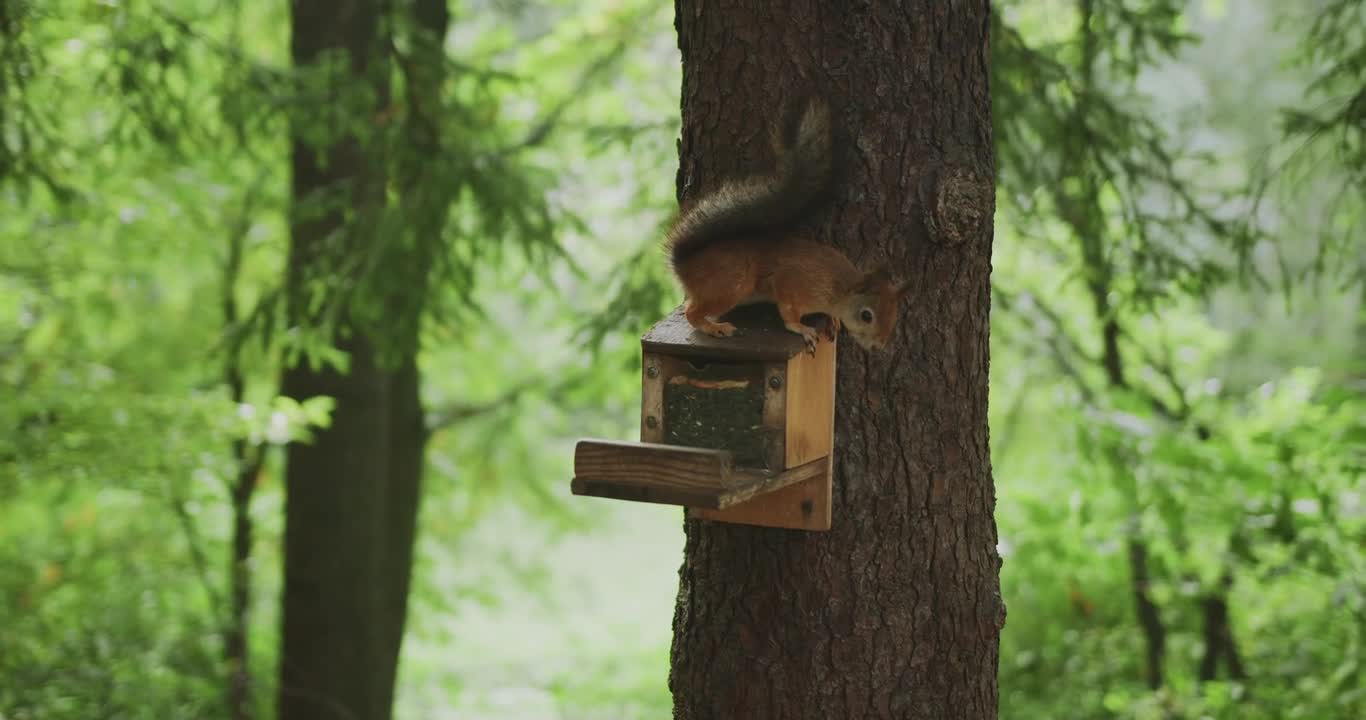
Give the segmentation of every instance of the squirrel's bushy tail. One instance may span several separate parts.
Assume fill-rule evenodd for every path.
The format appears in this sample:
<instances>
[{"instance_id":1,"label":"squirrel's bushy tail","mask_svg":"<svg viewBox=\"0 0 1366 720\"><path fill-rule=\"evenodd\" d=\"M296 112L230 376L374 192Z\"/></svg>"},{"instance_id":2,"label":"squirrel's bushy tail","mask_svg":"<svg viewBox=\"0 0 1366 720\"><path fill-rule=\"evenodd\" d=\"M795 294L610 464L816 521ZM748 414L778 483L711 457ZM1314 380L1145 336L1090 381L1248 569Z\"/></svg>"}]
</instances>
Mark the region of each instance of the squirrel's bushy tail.
<instances>
[{"instance_id":1,"label":"squirrel's bushy tail","mask_svg":"<svg viewBox=\"0 0 1366 720\"><path fill-rule=\"evenodd\" d=\"M729 181L699 199L681 212L670 228L666 242L674 268L690 256L713 243L744 239L749 235L778 228L797 219L827 188L832 169L831 127L828 105L817 97L806 104L795 124L790 122L773 136L777 162L772 172L736 181Z\"/></svg>"}]
</instances>

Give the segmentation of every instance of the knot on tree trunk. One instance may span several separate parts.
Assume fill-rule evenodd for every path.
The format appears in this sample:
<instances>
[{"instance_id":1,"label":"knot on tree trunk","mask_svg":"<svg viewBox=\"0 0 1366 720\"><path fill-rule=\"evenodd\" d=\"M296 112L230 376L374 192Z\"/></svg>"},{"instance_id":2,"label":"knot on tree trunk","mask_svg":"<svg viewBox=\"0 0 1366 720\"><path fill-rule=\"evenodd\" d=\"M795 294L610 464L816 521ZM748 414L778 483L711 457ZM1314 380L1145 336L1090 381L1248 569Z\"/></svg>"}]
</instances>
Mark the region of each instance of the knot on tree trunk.
<instances>
[{"instance_id":1,"label":"knot on tree trunk","mask_svg":"<svg viewBox=\"0 0 1366 720\"><path fill-rule=\"evenodd\" d=\"M947 166L927 173L921 184L921 203L930 239L934 242L958 245L974 237L981 237L986 225L991 222L994 209L994 185L990 177L961 166Z\"/></svg>"}]
</instances>

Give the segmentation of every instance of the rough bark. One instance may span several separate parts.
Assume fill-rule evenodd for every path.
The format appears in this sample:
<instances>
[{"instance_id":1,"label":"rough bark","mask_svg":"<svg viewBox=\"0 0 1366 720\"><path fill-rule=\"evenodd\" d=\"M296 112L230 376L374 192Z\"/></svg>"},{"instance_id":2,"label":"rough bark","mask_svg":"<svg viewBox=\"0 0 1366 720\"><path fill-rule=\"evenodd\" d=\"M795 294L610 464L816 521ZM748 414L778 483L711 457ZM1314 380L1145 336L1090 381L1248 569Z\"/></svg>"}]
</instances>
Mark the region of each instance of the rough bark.
<instances>
[{"instance_id":1,"label":"rough bark","mask_svg":"<svg viewBox=\"0 0 1366 720\"><path fill-rule=\"evenodd\" d=\"M880 261L915 281L894 342L884 354L867 354L846 338L840 341L837 386L834 520L829 533L808 533L689 521L675 619L670 683L677 718L684 720L735 718L996 718L999 632L1004 622L987 428L989 277L995 178L988 80L988 2L943 0L708 4L697 0L676 0L676 22L683 62L683 124L678 181L680 200L771 163L766 134L778 111L812 91L829 98L839 130L839 188L835 203L811 222L812 231L865 267Z\"/></svg>"}]
</instances>

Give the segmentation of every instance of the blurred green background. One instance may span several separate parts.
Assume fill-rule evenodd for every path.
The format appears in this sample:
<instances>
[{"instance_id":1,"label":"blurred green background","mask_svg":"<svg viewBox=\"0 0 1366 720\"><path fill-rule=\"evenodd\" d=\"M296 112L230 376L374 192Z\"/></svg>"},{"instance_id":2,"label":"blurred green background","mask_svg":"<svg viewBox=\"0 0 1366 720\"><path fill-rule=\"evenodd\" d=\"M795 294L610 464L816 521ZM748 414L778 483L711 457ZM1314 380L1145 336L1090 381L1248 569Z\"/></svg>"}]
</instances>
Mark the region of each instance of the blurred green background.
<instances>
[{"instance_id":1,"label":"blurred green background","mask_svg":"<svg viewBox=\"0 0 1366 720\"><path fill-rule=\"evenodd\" d=\"M1002 718L1350 718L1366 716L1366 507L1361 480L1366 469L1366 9L1358 1L1194 0L1004 0L993 4L993 97L999 170L993 278L991 432L1007 611L999 664ZM300 406L278 396L279 370L292 348L320 349L299 329L272 325L288 250L289 122L321 108L290 65L288 7L258 0L0 0L0 719L227 717L223 633L230 620L231 485L244 451L262 460L252 499L250 666L258 717L272 717L278 646L283 444L327 418L327 405ZM669 718L668 651L683 531L679 509L570 497L572 443L581 436L635 438L639 333L679 299L656 247L674 203L680 72L671 5L640 0L452 0L440 118L450 152L463 158L439 235L449 270L431 292L419 364L432 432L396 718ZM1144 660L1155 631L1164 638L1160 684ZM245 386L236 400L224 377L235 369Z\"/></svg>"}]
</instances>

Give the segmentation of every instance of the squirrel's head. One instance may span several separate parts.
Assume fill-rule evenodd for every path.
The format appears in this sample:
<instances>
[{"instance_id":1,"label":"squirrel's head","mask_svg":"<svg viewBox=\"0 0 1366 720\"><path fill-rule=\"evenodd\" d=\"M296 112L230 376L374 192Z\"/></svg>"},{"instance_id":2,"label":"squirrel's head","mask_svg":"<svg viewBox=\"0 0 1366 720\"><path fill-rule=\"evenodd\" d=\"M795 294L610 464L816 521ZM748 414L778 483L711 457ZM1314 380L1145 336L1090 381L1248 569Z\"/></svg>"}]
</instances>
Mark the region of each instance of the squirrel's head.
<instances>
[{"instance_id":1,"label":"squirrel's head","mask_svg":"<svg viewBox=\"0 0 1366 720\"><path fill-rule=\"evenodd\" d=\"M864 350L884 350L891 338L899 317L899 303L909 289L909 282L898 281L884 268L879 268L863 275L848 297L840 313L842 325Z\"/></svg>"}]
</instances>

